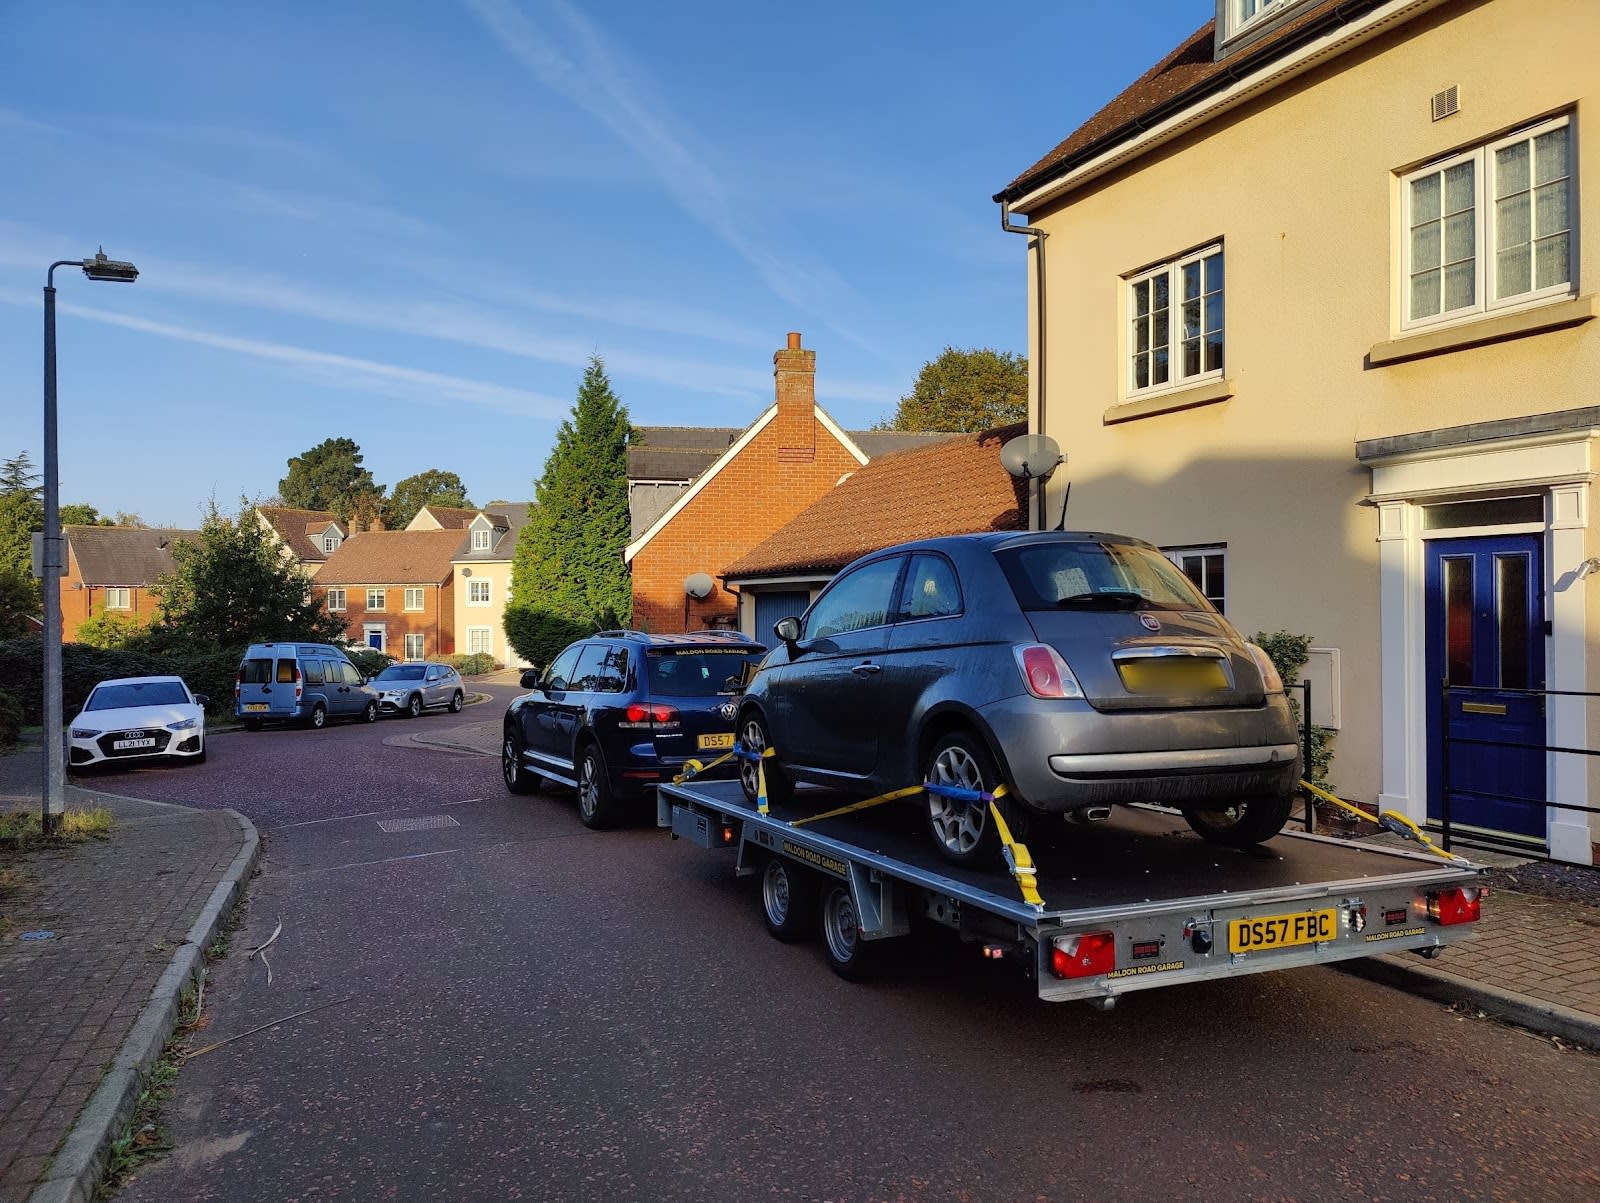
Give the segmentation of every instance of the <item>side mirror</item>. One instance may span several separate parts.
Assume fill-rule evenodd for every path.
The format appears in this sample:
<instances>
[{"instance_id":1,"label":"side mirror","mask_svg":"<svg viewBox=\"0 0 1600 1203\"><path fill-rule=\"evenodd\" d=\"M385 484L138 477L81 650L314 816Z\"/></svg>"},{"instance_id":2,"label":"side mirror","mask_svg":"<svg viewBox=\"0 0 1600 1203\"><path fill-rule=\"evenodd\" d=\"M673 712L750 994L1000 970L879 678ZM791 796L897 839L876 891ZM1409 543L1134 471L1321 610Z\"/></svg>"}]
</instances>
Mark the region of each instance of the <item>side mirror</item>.
<instances>
[{"instance_id":1,"label":"side mirror","mask_svg":"<svg viewBox=\"0 0 1600 1203\"><path fill-rule=\"evenodd\" d=\"M521 674L520 681L521 688L532 689L537 688L542 671L535 667L527 669Z\"/></svg>"},{"instance_id":2,"label":"side mirror","mask_svg":"<svg viewBox=\"0 0 1600 1203\"><path fill-rule=\"evenodd\" d=\"M780 620L775 624L773 629L775 636L787 644L794 644L801 637L801 629L799 621L796 617L790 616Z\"/></svg>"},{"instance_id":3,"label":"side mirror","mask_svg":"<svg viewBox=\"0 0 1600 1203\"><path fill-rule=\"evenodd\" d=\"M193 695L195 703L203 707L209 704L210 698L205 694L197 693Z\"/></svg>"}]
</instances>

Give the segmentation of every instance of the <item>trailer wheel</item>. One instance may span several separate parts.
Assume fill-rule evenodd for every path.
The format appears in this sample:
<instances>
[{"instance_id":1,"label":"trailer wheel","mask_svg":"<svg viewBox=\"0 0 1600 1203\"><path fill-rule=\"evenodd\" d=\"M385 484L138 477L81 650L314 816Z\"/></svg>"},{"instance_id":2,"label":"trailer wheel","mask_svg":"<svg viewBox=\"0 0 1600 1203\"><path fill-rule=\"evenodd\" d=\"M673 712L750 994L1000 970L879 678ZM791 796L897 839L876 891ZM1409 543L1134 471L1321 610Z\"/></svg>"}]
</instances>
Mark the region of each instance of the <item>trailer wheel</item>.
<instances>
[{"instance_id":1,"label":"trailer wheel","mask_svg":"<svg viewBox=\"0 0 1600 1203\"><path fill-rule=\"evenodd\" d=\"M782 768L775 755L764 760L765 783L769 805L785 805L792 801L794 793L794 782ZM760 753L773 746L763 717L759 711L751 709L742 717L739 730L740 741L746 751ZM758 798L758 768L755 760L741 759L739 771L740 783L747 801L755 805Z\"/></svg>"},{"instance_id":2,"label":"trailer wheel","mask_svg":"<svg viewBox=\"0 0 1600 1203\"><path fill-rule=\"evenodd\" d=\"M1279 797L1265 796L1240 801L1224 808L1208 808L1190 807L1183 810L1184 817L1194 831L1208 841L1236 847L1246 847L1264 842L1276 836L1288 821L1293 807L1294 794Z\"/></svg>"},{"instance_id":3,"label":"trailer wheel","mask_svg":"<svg viewBox=\"0 0 1600 1203\"><path fill-rule=\"evenodd\" d=\"M962 801L931 793L925 794L928 825L936 847L950 861L959 865L990 864L999 860L1000 840L987 803ZM987 751L976 738L963 731L952 731L940 737L931 749L925 764L923 781L992 793L1001 780ZM1019 815L1012 806L1002 803L1016 839L1026 838Z\"/></svg>"},{"instance_id":4,"label":"trailer wheel","mask_svg":"<svg viewBox=\"0 0 1600 1203\"><path fill-rule=\"evenodd\" d=\"M762 875L761 888L764 920L769 933L781 942L792 943L809 938L815 930L817 914L817 883L813 874L781 857L775 856L768 860Z\"/></svg>"},{"instance_id":5,"label":"trailer wheel","mask_svg":"<svg viewBox=\"0 0 1600 1203\"><path fill-rule=\"evenodd\" d=\"M868 942L862 938L858 917L848 886L841 882L827 884L822 892L819 910L825 956L832 970L845 980L856 982L870 979L881 965L885 941Z\"/></svg>"}]
</instances>

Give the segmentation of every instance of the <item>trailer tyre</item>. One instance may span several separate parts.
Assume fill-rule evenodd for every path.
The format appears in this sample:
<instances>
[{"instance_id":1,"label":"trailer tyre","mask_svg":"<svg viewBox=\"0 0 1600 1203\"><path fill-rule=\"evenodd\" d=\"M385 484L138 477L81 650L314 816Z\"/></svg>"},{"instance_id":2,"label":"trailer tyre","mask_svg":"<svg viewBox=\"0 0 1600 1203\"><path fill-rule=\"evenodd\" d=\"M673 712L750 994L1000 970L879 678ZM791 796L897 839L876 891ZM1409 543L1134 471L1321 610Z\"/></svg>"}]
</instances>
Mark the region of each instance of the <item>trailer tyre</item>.
<instances>
[{"instance_id":1,"label":"trailer tyre","mask_svg":"<svg viewBox=\"0 0 1600 1203\"><path fill-rule=\"evenodd\" d=\"M927 792L925 799L928 826L936 847L947 860L959 865L991 864L1000 861L1000 840L987 803L960 801ZM925 760L923 781L992 793L1001 780L988 752L978 739L964 731L953 731L939 737ZM1020 815L1013 806L1005 806L1006 817L1016 839L1026 838Z\"/></svg>"},{"instance_id":2,"label":"trailer tyre","mask_svg":"<svg viewBox=\"0 0 1600 1203\"><path fill-rule=\"evenodd\" d=\"M783 769L775 755L763 759L768 805L785 805L792 801L794 794L794 782ZM749 710L741 719L739 727L739 741L746 751L761 753L773 746L763 717L758 710ZM741 758L739 771L740 783L747 801L755 805L758 798L758 769L755 761Z\"/></svg>"},{"instance_id":3,"label":"trailer tyre","mask_svg":"<svg viewBox=\"0 0 1600 1203\"><path fill-rule=\"evenodd\" d=\"M1225 808L1208 808L1190 807L1183 810L1184 817L1194 831L1208 841L1236 847L1247 847L1264 842L1276 836L1288 821L1293 807L1294 797L1292 793L1281 797L1265 796L1243 800Z\"/></svg>"},{"instance_id":4,"label":"trailer tyre","mask_svg":"<svg viewBox=\"0 0 1600 1203\"><path fill-rule=\"evenodd\" d=\"M858 916L848 886L842 883L828 883L822 891L819 912L823 938L822 945L826 959L834 972L847 981L859 982L871 979L881 967L886 941L866 941L861 934Z\"/></svg>"},{"instance_id":5,"label":"trailer tyre","mask_svg":"<svg viewBox=\"0 0 1600 1203\"><path fill-rule=\"evenodd\" d=\"M814 933L817 919L817 883L814 874L776 855L768 860L763 872L761 886L764 922L770 935L783 943L792 943L807 939Z\"/></svg>"}]
</instances>

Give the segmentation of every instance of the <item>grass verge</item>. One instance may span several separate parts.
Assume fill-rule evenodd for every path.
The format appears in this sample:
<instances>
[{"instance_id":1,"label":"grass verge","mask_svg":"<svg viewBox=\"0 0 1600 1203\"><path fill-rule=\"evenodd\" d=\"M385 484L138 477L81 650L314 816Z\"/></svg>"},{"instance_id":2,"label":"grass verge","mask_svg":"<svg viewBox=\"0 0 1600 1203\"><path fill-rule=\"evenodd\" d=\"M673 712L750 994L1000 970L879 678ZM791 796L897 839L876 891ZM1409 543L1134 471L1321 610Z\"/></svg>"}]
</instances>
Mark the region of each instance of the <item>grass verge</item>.
<instances>
[{"instance_id":1,"label":"grass verge","mask_svg":"<svg viewBox=\"0 0 1600 1203\"><path fill-rule=\"evenodd\" d=\"M116 822L109 809L97 807L89 809L68 809L58 816L54 832L46 837L41 830L41 815L37 809L0 812L0 851L22 852L41 847L57 847L108 837Z\"/></svg>"}]
</instances>

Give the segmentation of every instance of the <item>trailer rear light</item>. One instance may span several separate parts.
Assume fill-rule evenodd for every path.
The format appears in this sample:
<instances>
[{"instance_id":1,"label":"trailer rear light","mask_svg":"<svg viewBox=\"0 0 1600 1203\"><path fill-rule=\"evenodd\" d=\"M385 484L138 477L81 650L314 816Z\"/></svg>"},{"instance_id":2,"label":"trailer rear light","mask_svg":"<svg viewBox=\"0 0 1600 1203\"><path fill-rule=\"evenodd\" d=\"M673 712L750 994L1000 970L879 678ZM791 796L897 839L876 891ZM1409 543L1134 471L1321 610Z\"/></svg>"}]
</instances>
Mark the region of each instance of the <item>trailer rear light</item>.
<instances>
[{"instance_id":1,"label":"trailer rear light","mask_svg":"<svg viewBox=\"0 0 1600 1203\"><path fill-rule=\"evenodd\" d=\"M678 712L676 708L666 704L644 704L635 702L628 705L625 712L627 721L631 723L642 723L647 721L656 725L676 724Z\"/></svg>"},{"instance_id":2,"label":"trailer rear light","mask_svg":"<svg viewBox=\"0 0 1600 1203\"><path fill-rule=\"evenodd\" d=\"M1441 925L1451 925L1474 922L1480 919L1482 897L1488 893L1487 887L1456 887L1444 890L1429 892L1426 896L1428 916Z\"/></svg>"},{"instance_id":3,"label":"trailer rear light","mask_svg":"<svg viewBox=\"0 0 1600 1203\"><path fill-rule=\"evenodd\" d=\"M1112 932L1104 931L1056 938L1052 943L1051 971L1059 978L1079 978L1103 975L1115 970L1115 938Z\"/></svg>"},{"instance_id":4,"label":"trailer rear light","mask_svg":"<svg viewBox=\"0 0 1600 1203\"><path fill-rule=\"evenodd\" d=\"M1054 648L1042 643L1014 646L1014 655L1025 686L1032 696L1045 699L1082 698L1084 694L1072 671Z\"/></svg>"}]
</instances>

